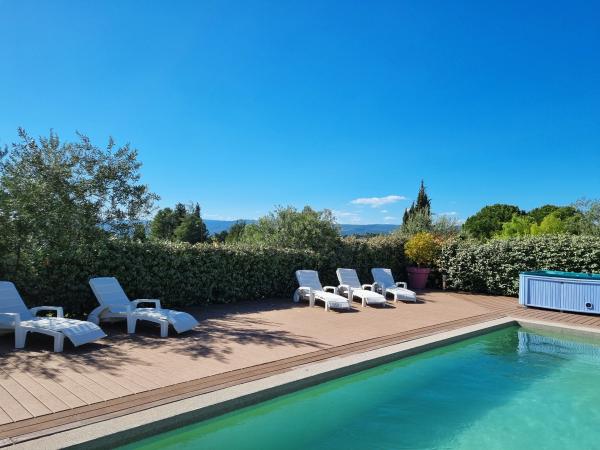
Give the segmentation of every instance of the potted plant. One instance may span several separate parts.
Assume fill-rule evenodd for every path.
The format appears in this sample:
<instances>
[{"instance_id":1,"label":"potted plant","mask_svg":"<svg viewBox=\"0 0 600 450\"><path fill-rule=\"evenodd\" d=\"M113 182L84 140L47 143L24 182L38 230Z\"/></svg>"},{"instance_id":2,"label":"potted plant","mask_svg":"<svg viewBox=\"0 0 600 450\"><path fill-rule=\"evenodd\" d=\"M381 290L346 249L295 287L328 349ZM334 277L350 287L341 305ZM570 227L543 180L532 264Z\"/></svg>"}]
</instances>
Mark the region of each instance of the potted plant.
<instances>
[{"instance_id":1,"label":"potted plant","mask_svg":"<svg viewBox=\"0 0 600 450\"><path fill-rule=\"evenodd\" d=\"M416 289L425 289L428 277L431 270L430 266L435 260L438 255L440 247L439 241L433 234L426 232L421 232L412 236L405 244L405 254L409 260L416 264L416 267L412 266L407 268L409 287Z\"/></svg>"}]
</instances>

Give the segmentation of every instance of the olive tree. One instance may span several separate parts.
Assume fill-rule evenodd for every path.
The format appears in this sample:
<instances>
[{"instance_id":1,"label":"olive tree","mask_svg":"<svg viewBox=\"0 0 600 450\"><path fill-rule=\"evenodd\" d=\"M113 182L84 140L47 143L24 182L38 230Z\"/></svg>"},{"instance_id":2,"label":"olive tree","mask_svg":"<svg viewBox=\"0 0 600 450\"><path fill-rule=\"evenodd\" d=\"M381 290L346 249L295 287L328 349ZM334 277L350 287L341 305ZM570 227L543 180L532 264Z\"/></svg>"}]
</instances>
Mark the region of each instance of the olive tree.
<instances>
[{"instance_id":1,"label":"olive tree","mask_svg":"<svg viewBox=\"0 0 600 450\"><path fill-rule=\"evenodd\" d=\"M261 218L254 224L247 224L244 228L241 238L243 242L266 244L290 248L309 249L320 252L331 251L341 244L340 231L331 210L316 211L306 205L300 212L294 207L279 207L273 212Z\"/></svg>"},{"instance_id":2,"label":"olive tree","mask_svg":"<svg viewBox=\"0 0 600 450\"><path fill-rule=\"evenodd\" d=\"M55 256L64 258L108 236L129 237L150 211L157 196L149 191L148 187L140 182L140 163L137 159L137 151L128 145L117 147L111 138L105 148L94 146L87 136L80 134L75 142L62 142L53 131L46 137L32 138L23 129L18 129L19 140L3 150L0 162L0 224L2 231L0 238L0 250L2 254L1 270L8 275L17 271L27 259L32 264L49 264Z\"/></svg>"}]
</instances>

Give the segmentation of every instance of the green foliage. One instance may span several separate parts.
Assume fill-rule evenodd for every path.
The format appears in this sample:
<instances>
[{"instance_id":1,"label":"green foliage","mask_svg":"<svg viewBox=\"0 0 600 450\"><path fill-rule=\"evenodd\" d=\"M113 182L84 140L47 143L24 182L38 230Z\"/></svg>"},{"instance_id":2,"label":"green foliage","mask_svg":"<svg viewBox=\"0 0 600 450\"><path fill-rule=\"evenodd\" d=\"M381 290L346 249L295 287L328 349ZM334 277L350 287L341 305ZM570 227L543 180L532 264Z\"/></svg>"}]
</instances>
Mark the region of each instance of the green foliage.
<instances>
[{"instance_id":1,"label":"green foliage","mask_svg":"<svg viewBox=\"0 0 600 450\"><path fill-rule=\"evenodd\" d=\"M518 295L519 272L535 270L556 270L600 273L600 237L559 234L554 235L529 236L504 240L496 239L482 243L478 241L456 239L448 242L443 246L438 265L441 271L447 278L448 287L460 290L505 295Z\"/></svg>"},{"instance_id":2,"label":"green foliage","mask_svg":"<svg viewBox=\"0 0 600 450\"><path fill-rule=\"evenodd\" d=\"M404 224L392 233L404 237L407 239L418 233L425 232L431 233L436 236L446 239L460 234L461 225L455 217L444 215L438 215L433 217L426 211L416 211L410 216Z\"/></svg>"},{"instance_id":3,"label":"green foliage","mask_svg":"<svg viewBox=\"0 0 600 450\"><path fill-rule=\"evenodd\" d=\"M498 237L505 238L524 236L532 234L532 226L538 226L531 217L527 215L522 215L514 214L511 220L502 224L502 229L498 236Z\"/></svg>"},{"instance_id":4,"label":"green foliage","mask_svg":"<svg viewBox=\"0 0 600 450\"><path fill-rule=\"evenodd\" d=\"M164 306L174 308L211 303L279 297L289 298L297 286L294 273L298 269L319 269L323 284L337 284L335 269L339 267L354 267L365 282L371 281L370 268L375 267L390 267L400 279L404 273L405 263L402 251L405 240L387 235L366 239L349 238L340 240L340 244L333 253L322 254L306 249L297 249L251 244L194 244L154 240L143 242L126 239L112 239L99 241L67 254L53 254L49 257L39 256L27 271L22 270L11 277L30 306L49 304L63 305L69 313L82 315L90 312L97 304L88 284L89 277L97 276L116 276L130 298L159 298Z\"/></svg>"},{"instance_id":5,"label":"green foliage","mask_svg":"<svg viewBox=\"0 0 600 450\"><path fill-rule=\"evenodd\" d=\"M540 225L534 223L531 227L531 235L554 234L559 234L567 232L567 227L565 223L559 216L557 211L547 215L542 221Z\"/></svg>"},{"instance_id":6,"label":"green foliage","mask_svg":"<svg viewBox=\"0 0 600 450\"><path fill-rule=\"evenodd\" d=\"M553 205L548 204L540 207L534 208L526 214L531 217L535 223L540 224L547 215L551 214L560 209L560 207Z\"/></svg>"},{"instance_id":7,"label":"green foliage","mask_svg":"<svg viewBox=\"0 0 600 450\"><path fill-rule=\"evenodd\" d=\"M190 214L185 216L183 220L175 230L174 235L175 240L181 242L187 242L191 244L208 241L208 234L206 226L200 217L194 214Z\"/></svg>"},{"instance_id":8,"label":"green foliage","mask_svg":"<svg viewBox=\"0 0 600 450\"><path fill-rule=\"evenodd\" d=\"M172 240L175 230L180 222L178 217L171 208L163 208L156 213L150 224L150 238L157 239Z\"/></svg>"},{"instance_id":9,"label":"green foliage","mask_svg":"<svg viewBox=\"0 0 600 450\"><path fill-rule=\"evenodd\" d=\"M136 224L131 237L133 240L143 242L147 240L147 233L146 226L143 224Z\"/></svg>"},{"instance_id":10,"label":"green foliage","mask_svg":"<svg viewBox=\"0 0 600 450\"><path fill-rule=\"evenodd\" d=\"M107 239L109 235L130 236L143 217L147 214L158 197L150 192L146 186L139 183L140 178L139 169L141 165L137 160L137 152L126 145L117 149L111 139L105 149L94 146L86 136L79 135L79 141L61 143L57 135L51 132L49 136L35 140L20 128L19 135L21 140L8 148L0 166L0 223L2 230L0 237L0 274L2 278L10 278L17 273L23 273L46 266L47 260L74 257L86 246Z\"/></svg>"},{"instance_id":11,"label":"green foliage","mask_svg":"<svg viewBox=\"0 0 600 450\"><path fill-rule=\"evenodd\" d=\"M239 220L232 224L230 228L219 233L216 233L213 237L213 242L222 242L233 243L241 241L246 226L246 222L242 220Z\"/></svg>"},{"instance_id":12,"label":"green foliage","mask_svg":"<svg viewBox=\"0 0 600 450\"><path fill-rule=\"evenodd\" d=\"M496 204L494 205L486 206L477 213L467 219L463 226L463 231L469 236L478 239L487 239L501 232L505 222L509 222L515 214L522 215L523 213L517 206L502 204Z\"/></svg>"},{"instance_id":13,"label":"green foliage","mask_svg":"<svg viewBox=\"0 0 600 450\"><path fill-rule=\"evenodd\" d=\"M273 212L259 219L256 224L249 224L245 226L241 237L241 242L296 248L309 249L323 253L332 252L340 243L341 238L339 228L330 210L316 211L307 206L301 212L292 207L279 207Z\"/></svg>"},{"instance_id":14,"label":"green foliage","mask_svg":"<svg viewBox=\"0 0 600 450\"><path fill-rule=\"evenodd\" d=\"M424 182L422 179L416 202L413 202L409 208L405 210L403 217L402 230L406 234L430 230L432 222L431 211L431 202L426 192Z\"/></svg>"},{"instance_id":15,"label":"green foliage","mask_svg":"<svg viewBox=\"0 0 600 450\"><path fill-rule=\"evenodd\" d=\"M418 233L431 231L432 227L432 219L430 211L426 209L422 210L414 210L409 213L410 209L406 209L402 226L398 228L395 232L399 233L404 236L409 237Z\"/></svg>"},{"instance_id":16,"label":"green foliage","mask_svg":"<svg viewBox=\"0 0 600 450\"><path fill-rule=\"evenodd\" d=\"M162 209L157 212L150 225L150 235L152 239L185 242L193 244L201 242L206 242L208 239L208 232L206 226L201 218L201 214L199 205L186 207L183 203L178 203L175 207L175 209L167 208Z\"/></svg>"},{"instance_id":17,"label":"green foliage","mask_svg":"<svg viewBox=\"0 0 600 450\"><path fill-rule=\"evenodd\" d=\"M576 228L580 234L583 234L596 236L600 236L600 200L579 199L573 206L582 214L576 222L567 224L571 228Z\"/></svg>"},{"instance_id":18,"label":"green foliage","mask_svg":"<svg viewBox=\"0 0 600 450\"><path fill-rule=\"evenodd\" d=\"M440 242L433 234L425 232L420 232L411 237L405 244L405 253L408 258L419 266L428 266L433 264L438 255L440 248Z\"/></svg>"},{"instance_id":19,"label":"green foliage","mask_svg":"<svg viewBox=\"0 0 600 450\"><path fill-rule=\"evenodd\" d=\"M520 214L514 214L511 220L502 224L502 231L495 236L505 238L520 236L548 234L558 234L562 233L581 234L582 213L572 206L560 207L552 205L546 205L535 209L524 215ZM547 213L544 217L541 215Z\"/></svg>"}]
</instances>

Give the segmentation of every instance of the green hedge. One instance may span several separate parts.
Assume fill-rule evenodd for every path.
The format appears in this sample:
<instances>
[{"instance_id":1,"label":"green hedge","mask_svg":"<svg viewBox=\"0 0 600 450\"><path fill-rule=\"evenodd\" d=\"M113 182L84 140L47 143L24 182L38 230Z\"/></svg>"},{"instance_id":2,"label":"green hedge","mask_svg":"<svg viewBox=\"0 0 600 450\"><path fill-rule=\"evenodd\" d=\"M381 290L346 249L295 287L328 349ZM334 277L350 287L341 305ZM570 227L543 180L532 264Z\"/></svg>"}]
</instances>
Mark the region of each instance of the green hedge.
<instances>
[{"instance_id":1,"label":"green hedge","mask_svg":"<svg viewBox=\"0 0 600 450\"><path fill-rule=\"evenodd\" d=\"M296 269L319 269L323 284L337 284L335 269L339 267L353 267L358 269L363 282L371 282L370 268L378 266L390 267L403 279L405 272L403 254L403 240L397 237L386 236L367 239L347 238L333 254L324 255L305 250L229 244L195 244L156 242L141 243L122 240L111 240L65 255L42 255L25 260L16 272L0 266L0 279L8 279L15 282L29 306L48 304L63 305L69 313L79 316L88 312L97 305L88 284L89 278L95 276L116 276L130 298L159 298L165 307L179 307L212 303L223 303L272 297L291 297L297 285L294 274Z\"/></svg>"},{"instance_id":2,"label":"green hedge","mask_svg":"<svg viewBox=\"0 0 600 450\"><path fill-rule=\"evenodd\" d=\"M0 259L0 278L14 281L30 306L48 304L63 305L70 314L83 315L97 305L88 284L89 278L95 276L117 276L130 298L160 298L165 306L174 308L211 303L222 303L278 297L289 298L297 286L293 271L302 268L319 270L323 284L338 285L334 269L341 267L356 268L363 283L372 282L371 267L390 267L399 280L405 279L404 240L398 236L378 236L367 239L352 237L343 239L338 248L326 255L307 250L232 244L190 244L162 242L141 243L122 240L111 240L67 254L41 254L24 258L17 271L1 265L7 259ZM562 236L538 236L481 242L458 240L445 244L440 259L438 272L444 275L449 288L467 291L508 295L518 295L518 274L522 271L539 269L600 272L600 237Z\"/></svg>"},{"instance_id":3,"label":"green hedge","mask_svg":"<svg viewBox=\"0 0 600 450\"><path fill-rule=\"evenodd\" d=\"M589 236L551 235L505 239L495 239L484 243L458 240L445 244L439 262L439 269L446 277L447 287L459 290L513 296L518 296L519 272L535 270L556 270L580 272L600 272L600 238Z\"/></svg>"}]
</instances>

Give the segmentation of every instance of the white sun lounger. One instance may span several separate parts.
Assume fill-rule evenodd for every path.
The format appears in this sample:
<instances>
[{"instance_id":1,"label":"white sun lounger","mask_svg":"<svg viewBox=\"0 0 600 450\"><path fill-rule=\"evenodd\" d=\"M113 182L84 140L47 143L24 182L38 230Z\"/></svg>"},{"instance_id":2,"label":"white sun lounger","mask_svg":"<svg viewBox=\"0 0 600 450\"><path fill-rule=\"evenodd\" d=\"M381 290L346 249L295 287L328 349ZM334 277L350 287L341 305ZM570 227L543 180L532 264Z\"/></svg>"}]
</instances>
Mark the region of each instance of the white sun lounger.
<instances>
[{"instance_id":1,"label":"white sun lounger","mask_svg":"<svg viewBox=\"0 0 600 450\"><path fill-rule=\"evenodd\" d=\"M91 278L89 283L100 305L89 314L88 320L97 324L104 320L126 320L128 333L135 333L136 325L138 320L147 321L159 324L161 337L167 337L170 323L178 334L193 329L199 322L188 313L161 308L160 300L154 299L145 299L129 300L116 278L112 277ZM153 303L154 308L139 308L138 304Z\"/></svg>"},{"instance_id":2,"label":"white sun lounger","mask_svg":"<svg viewBox=\"0 0 600 450\"><path fill-rule=\"evenodd\" d=\"M417 302L417 298L416 293L408 289L407 288L407 282L395 282L391 270L386 268L374 268L371 270L374 281L373 286L376 291L382 293L385 297L388 294L392 294L395 302L399 300Z\"/></svg>"},{"instance_id":3,"label":"white sun lounger","mask_svg":"<svg viewBox=\"0 0 600 450\"><path fill-rule=\"evenodd\" d=\"M83 321L64 318L63 307L43 306L28 309L19 294L13 282L0 281L0 331L15 331L15 348L24 348L27 336L29 332L44 334L54 338L54 352L63 352L65 337L69 338L75 347L103 338L107 335L95 324ZM39 311L55 311L58 317L35 317Z\"/></svg>"},{"instance_id":4,"label":"white sun lounger","mask_svg":"<svg viewBox=\"0 0 600 450\"><path fill-rule=\"evenodd\" d=\"M348 298L351 303L355 297L360 298L363 308L367 305L386 305L386 300L384 296L372 290L367 290L373 286L369 284L361 284L355 269L350 269L338 268L336 272L340 284L338 287L340 293Z\"/></svg>"},{"instance_id":5,"label":"white sun lounger","mask_svg":"<svg viewBox=\"0 0 600 450\"><path fill-rule=\"evenodd\" d=\"M350 303L347 299L339 295L337 287L329 286L322 287L317 272L313 270L297 270L295 274L300 287L295 292L293 298L294 302L298 302L302 299L308 299L310 306L314 306L316 299L324 302L326 311L333 309L350 309Z\"/></svg>"}]
</instances>

